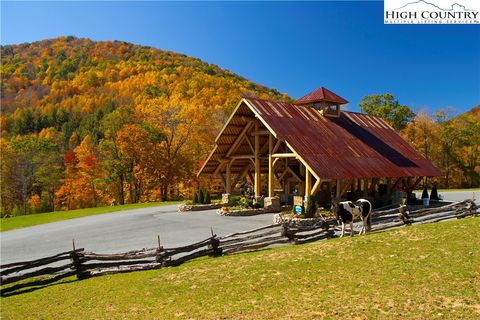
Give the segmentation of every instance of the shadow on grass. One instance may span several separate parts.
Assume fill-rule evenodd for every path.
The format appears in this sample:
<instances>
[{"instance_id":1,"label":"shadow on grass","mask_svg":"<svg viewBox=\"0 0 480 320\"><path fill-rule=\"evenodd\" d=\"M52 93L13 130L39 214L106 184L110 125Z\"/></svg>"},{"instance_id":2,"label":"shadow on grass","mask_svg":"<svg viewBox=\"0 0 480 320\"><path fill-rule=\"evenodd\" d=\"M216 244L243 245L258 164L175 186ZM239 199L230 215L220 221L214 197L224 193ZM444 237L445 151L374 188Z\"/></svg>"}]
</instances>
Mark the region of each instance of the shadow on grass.
<instances>
[{"instance_id":1,"label":"shadow on grass","mask_svg":"<svg viewBox=\"0 0 480 320\"><path fill-rule=\"evenodd\" d=\"M2 290L1 295L3 297L9 297L18 295L31 292L42 289L55 286L73 283L76 282L81 281L81 279L73 279L69 280L63 281L42 285L34 286L31 287L8 291L4 292L4 290L8 290L9 288L13 288L13 285L12 287L8 287Z\"/></svg>"}]
</instances>

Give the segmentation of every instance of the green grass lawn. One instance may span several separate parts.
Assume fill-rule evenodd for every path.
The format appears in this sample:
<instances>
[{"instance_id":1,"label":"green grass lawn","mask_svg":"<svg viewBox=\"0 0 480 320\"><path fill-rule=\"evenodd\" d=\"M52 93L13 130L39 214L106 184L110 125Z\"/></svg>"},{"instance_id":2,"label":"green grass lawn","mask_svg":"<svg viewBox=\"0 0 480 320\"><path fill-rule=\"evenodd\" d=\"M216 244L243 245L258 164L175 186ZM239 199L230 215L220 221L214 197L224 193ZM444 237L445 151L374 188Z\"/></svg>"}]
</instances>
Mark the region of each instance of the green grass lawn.
<instances>
[{"instance_id":1,"label":"green grass lawn","mask_svg":"<svg viewBox=\"0 0 480 320\"><path fill-rule=\"evenodd\" d=\"M92 215L121 211L131 209L135 209L163 205L182 203L178 201L168 201L166 202L154 202L131 204L121 205L110 207L101 207L81 209L66 211L59 211L44 213L34 214L9 218L4 218L0 220L0 231L5 231L25 227L41 224L57 221L82 217Z\"/></svg>"},{"instance_id":2,"label":"green grass lawn","mask_svg":"<svg viewBox=\"0 0 480 320\"><path fill-rule=\"evenodd\" d=\"M80 281L66 282L23 294L2 298L2 319L321 319L480 319L480 218L467 218L460 220L400 228L359 237L335 239L297 246L289 246L217 258L203 258L180 266L158 270L106 276Z\"/></svg>"}]
</instances>

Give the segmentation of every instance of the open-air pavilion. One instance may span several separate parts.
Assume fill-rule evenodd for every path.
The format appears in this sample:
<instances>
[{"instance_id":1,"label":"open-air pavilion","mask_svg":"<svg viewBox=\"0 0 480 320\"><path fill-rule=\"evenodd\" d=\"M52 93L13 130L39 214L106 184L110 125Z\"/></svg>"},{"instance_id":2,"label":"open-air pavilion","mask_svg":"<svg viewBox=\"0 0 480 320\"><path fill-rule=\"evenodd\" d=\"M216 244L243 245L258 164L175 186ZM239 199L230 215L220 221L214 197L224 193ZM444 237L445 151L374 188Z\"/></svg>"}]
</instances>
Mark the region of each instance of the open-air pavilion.
<instances>
[{"instance_id":1,"label":"open-air pavilion","mask_svg":"<svg viewBox=\"0 0 480 320\"><path fill-rule=\"evenodd\" d=\"M317 196L320 202L328 203L333 189L335 198L376 197L389 197L394 190L401 189L409 193L426 177L441 176L440 171L418 153L385 121L377 117L360 113L340 110L348 101L326 89L322 87L291 103L264 100L253 98L243 98L238 104L216 138L215 146L197 175L209 175L222 180L226 194L231 194L241 177L248 177L253 183L255 196L278 197L282 203L291 203L293 195Z\"/></svg>"}]
</instances>

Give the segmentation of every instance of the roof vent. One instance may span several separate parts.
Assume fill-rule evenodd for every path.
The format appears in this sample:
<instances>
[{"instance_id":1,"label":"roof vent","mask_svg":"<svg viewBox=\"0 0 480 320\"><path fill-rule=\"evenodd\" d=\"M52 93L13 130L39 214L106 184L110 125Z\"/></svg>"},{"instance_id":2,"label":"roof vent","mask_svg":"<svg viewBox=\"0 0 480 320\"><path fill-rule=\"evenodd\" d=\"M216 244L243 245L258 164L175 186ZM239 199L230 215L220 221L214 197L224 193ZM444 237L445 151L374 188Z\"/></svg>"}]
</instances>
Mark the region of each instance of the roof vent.
<instances>
[{"instance_id":1,"label":"roof vent","mask_svg":"<svg viewBox=\"0 0 480 320\"><path fill-rule=\"evenodd\" d=\"M321 87L296 100L294 104L301 105L307 105L315 108L325 116L332 117L340 117L340 106L349 102L331 91L323 87Z\"/></svg>"}]
</instances>

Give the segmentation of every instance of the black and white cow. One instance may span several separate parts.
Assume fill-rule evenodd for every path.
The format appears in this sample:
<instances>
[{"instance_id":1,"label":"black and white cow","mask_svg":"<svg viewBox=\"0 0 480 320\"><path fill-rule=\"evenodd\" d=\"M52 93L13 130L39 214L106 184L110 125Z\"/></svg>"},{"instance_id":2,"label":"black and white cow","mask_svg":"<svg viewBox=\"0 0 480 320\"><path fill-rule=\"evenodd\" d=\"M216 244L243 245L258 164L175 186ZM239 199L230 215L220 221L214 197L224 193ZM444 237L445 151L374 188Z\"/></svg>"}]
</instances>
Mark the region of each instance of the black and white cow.
<instances>
[{"instance_id":1,"label":"black and white cow","mask_svg":"<svg viewBox=\"0 0 480 320\"><path fill-rule=\"evenodd\" d=\"M365 234L366 230L370 231L371 223L371 217L372 205L368 200L364 199L359 199L354 203L350 201L339 202L335 211L336 217L342 224L341 238L345 233L345 226L348 222L350 224L351 236L355 235L354 234L353 229L353 219L361 218L362 222L362 226L361 230L359 234Z\"/></svg>"}]
</instances>

